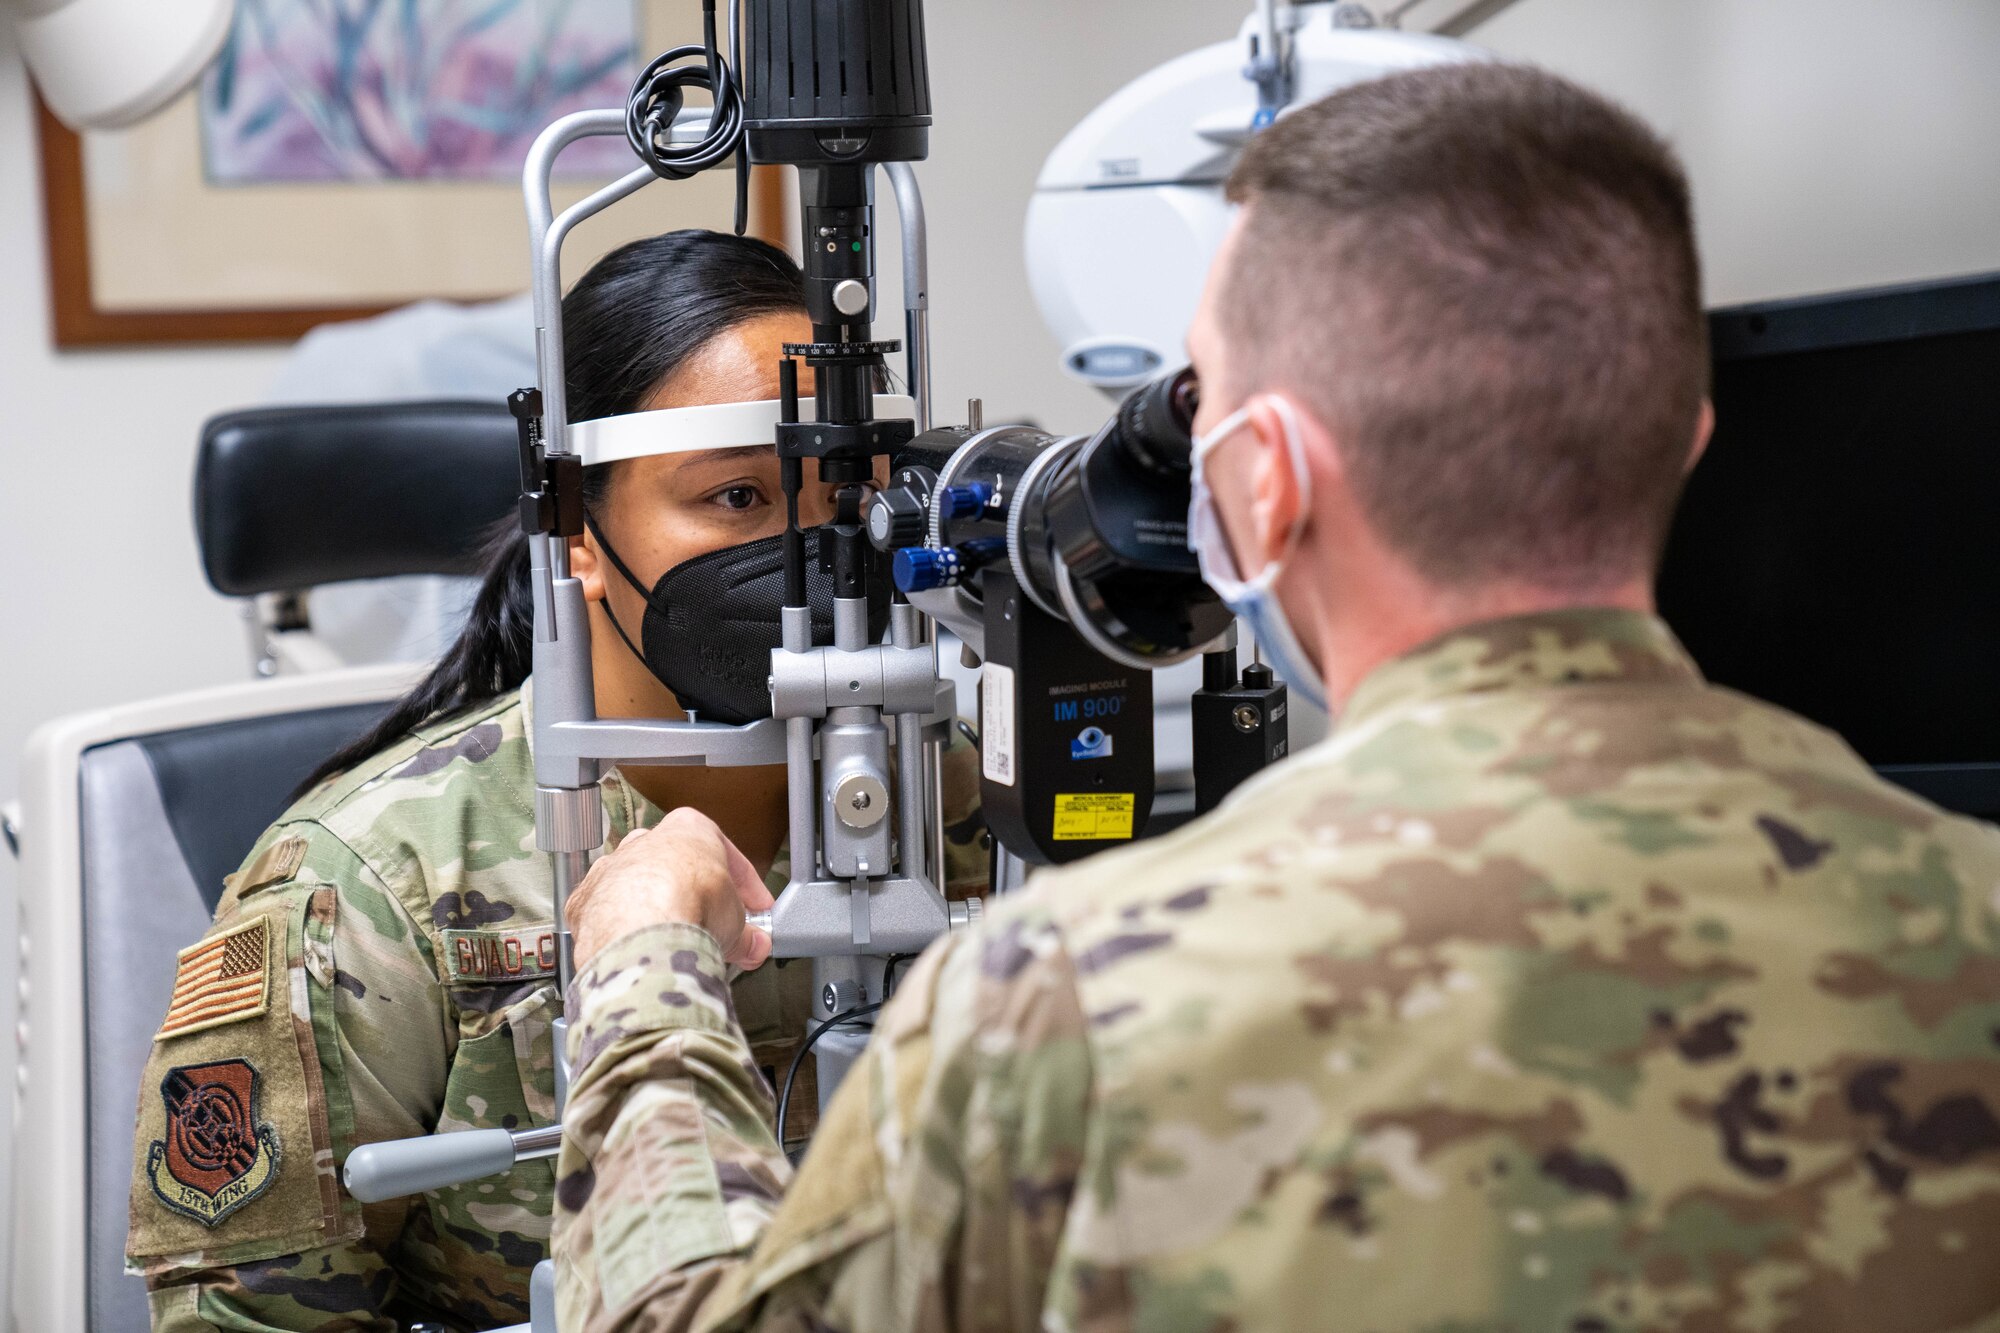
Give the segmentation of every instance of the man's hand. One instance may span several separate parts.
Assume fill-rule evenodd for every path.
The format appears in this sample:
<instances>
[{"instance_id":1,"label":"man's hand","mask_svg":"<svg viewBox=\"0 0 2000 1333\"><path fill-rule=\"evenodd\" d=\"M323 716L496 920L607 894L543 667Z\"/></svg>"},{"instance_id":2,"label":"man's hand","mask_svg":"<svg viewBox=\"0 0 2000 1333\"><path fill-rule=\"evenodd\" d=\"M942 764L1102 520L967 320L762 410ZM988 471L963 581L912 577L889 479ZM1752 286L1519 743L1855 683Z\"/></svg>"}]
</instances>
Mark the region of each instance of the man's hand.
<instances>
[{"instance_id":1,"label":"man's hand","mask_svg":"<svg viewBox=\"0 0 2000 1333\"><path fill-rule=\"evenodd\" d=\"M748 969L758 966L771 955L770 935L747 924L744 913L771 909L774 899L748 861L709 818L687 807L671 811L654 830L635 830L623 840L616 851L600 859L566 903L565 918L573 937L574 959L579 969L612 941L655 924L682 923L699 926L715 938L729 963Z\"/></svg>"}]
</instances>

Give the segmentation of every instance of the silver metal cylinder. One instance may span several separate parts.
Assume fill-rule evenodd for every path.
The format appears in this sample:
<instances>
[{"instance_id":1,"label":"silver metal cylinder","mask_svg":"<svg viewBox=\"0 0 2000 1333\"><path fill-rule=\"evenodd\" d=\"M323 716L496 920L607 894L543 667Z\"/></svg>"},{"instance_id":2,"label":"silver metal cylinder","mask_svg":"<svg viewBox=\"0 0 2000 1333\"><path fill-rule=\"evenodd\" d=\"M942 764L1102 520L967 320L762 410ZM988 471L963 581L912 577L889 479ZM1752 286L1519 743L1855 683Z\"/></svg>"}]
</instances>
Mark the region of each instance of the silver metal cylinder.
<instances>
[{"instance_id":1,"label":"silver metal cylinder","mask_svg":"<svg viewBox=\"0 0 2000 1333\"><path fill-rule=\"evenodd\" d=\"M809 718L794 718L787 721L787 766L789 833L792 881L814 880L819 873L815 783L814 778L814 724Z\"/></svg>"},{"instance_id":2,"label":"silver metal cylinder","mask_svg":"<svg viewBox=\"0 0 2000 1333\"><path fill-rule=\"evenodd\" d=\"M833 613L836 649L843 652L856 653L864 650L870 646L869 608L867 598L834 598Z\"/></svg>"},{"instance_id":3,"label":"silver metal cylinder","mask_svg":"<svg viewBox=\"0 0 2000 1333\"><path fill-rule=\"evenodd\" d=\"M574 975L574 958L573 939L566 922L566 904L568 896L582 881L589 870L589 853L582 851L552 853L554 872L553 914L556 937L559 993L566 998Z\"/></svg>"},{"instance_id":4,"label":"silver metal cylinder","mask_svg":"<svg viewBox=\"0 0 2000 1333\"><path fill-rule=\"evenodd\" d=\"M513 1132L513 1142L516 1162L535 1160L555 1156L560 1148L563 1130L560 1124Z\"/></svg>"},{"instance_id":5,"label":"silver metal cylinder","mask_svg":"<svg viewBox=\"0 0 2000 1333\"><path fill-rule=\"evenodd\" d=\"M831 710L820 730L822 809L820 822L825 872L836 879L859 880L882 878L891 872L891 822L881 816L861 826L852 820L855 812L843 804L864 796L886 802L889 765L887 731L874 709L846 708Z\"/></svg>"},{"instance_id":6,"label":"silver metal cylinder","mask_svg":"<svg viewBox=\"0 0 2000 1333\"><path fill-rule=\"evenodd\" d=\"M590 851L602 844L603 821L600 791L595 787L572 789L537 787L535 794L535 812L537 848L555 853Z\"/></svg>"},{"instance_id":7,"label":"silver metal cylinder","mask_svg":"<svg viewBox=\"0 0 2000 1333\"><path fill-rule=\"evenodd\" d=\"M814 880L819 873L813 721L806 717L792 717L787 720L787 800L792 883ZM788 656L808 653L812 646L811 612L806 607L785 607L781 609L781 630L784 655L774 656L774 663Z\"/></svg>"},{"instance_id":8,"label":"silver metal cylinder","mask_svg":"<svg viewBox=\"0 0 2000 1333\"><path fill-rule=\"evenodd\" d=\"M939 826L941 821L927 818L925 762L928 748L922 738L923 718L913 712L896 716L897 784L897 818L898 852L902 873L913 878L927 879L941 892L945 886L942 881L943 865L941 859L934 867L926 865L926 830Z\"/></svg>"},{"instance_id":9,"label":"silver metal cylinder","mask_svg":"<svg viewBox=\"0 0 2000 1333\"><path fill-rule=\"evenodd\" d=\"M890 607L890 641L896 648L907 649L921 646L924 642L922 617L915 607L906 602L896 602Z\"/></svg>"},{"instance_id":10,"label":"silver metal cylinder","mask_svg":"<svg viewBox=\"0 0 2000 1333\"><path fill-rule=\"evenodd\" d=\"M906 320L907 362L910 391L917 403L917 427L920 432L933 428L932 371L929 324L928 259L927 219L923 200L913 165L904 161L886 164L885 171L896 197L901 233Z\"/></svg>"},{"instance_id":11,"label":"silver metal cylinder","mask_svg":"<svg viewBox=\"0 0 2000 1333\"><path fill-rule=\"evenodd\" d=\"M531 594L533 609L533 636L536 643L552 643L555 637L554 582L552 549L556 544L548 533L534 533L528 537Z\"/></svg>"},{"instance_id":12,"label":"silver metal cylinder","mask_svg":"<svg viewBox=\"0 0 2000 1333\"><path fill-rule=\"evenodd\" d=\"M1025 861L1009 852L1003 847L998 847L995 852L993 877L990 889L993 896L1002 896L1019 890L1025 884L1031 869Z\"/></svg>"},{"instance_id":13,"label":"silver metal cylinder","mask_svg":"<svg viewBox=\"0 0 2000 1333\"><path fill-rule=\"evenodd\" d=\"M906 337L910 349L906 357L906 370L917 406L917 427L920 433L930 431L932 424L932 374L930 358L929 312L925 310L912 310L906 313Z\"/></svg>"},{"instance_id":14,"label":"silver metal cylinder","mask_svg":"<svg viewBox=\"0 0 2000 1333\"><path fill-rule=\"evenodd\" d=\"M923 810L928 831L929 878L941 894L949 888L945 822L943 813L942 742L926 741L923 745Z\"/></svg>"},{"instance_id":15,"label":"silver metal cylinder","mask_svg":"<svg viewBox=\"0 0 2000 1333\"><path fill-rule=\"evenodd\" d=\"M567 1014L557 1015L551 1024L551 1036L554 1058L554 1085L556 1116L560 1120L566 1107L571 1073L567 1041L569 1022ZM566 1005L567 997L566 990L561 998Z\"/></svg>"}]
</instances>

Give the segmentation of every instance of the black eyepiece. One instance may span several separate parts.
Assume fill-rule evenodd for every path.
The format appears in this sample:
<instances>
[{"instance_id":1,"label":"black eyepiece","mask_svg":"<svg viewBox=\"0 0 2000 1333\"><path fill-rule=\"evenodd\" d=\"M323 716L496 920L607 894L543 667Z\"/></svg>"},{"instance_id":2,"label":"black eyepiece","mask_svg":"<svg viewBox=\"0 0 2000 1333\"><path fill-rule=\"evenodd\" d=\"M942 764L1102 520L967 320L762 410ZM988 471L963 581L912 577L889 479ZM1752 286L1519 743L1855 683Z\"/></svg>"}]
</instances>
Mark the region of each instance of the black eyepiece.
<instances>
[{"instance_id":1,"label":"black eyepiece","mask_svg":"<svg viewBox=\"0 0 2000 1333\"><path fill-rule=\"evenodd\" d=\"M1199 404L1199 382L1191 368L1185 368L1173 375L1158 379L1129 395L1118 408L1115 430L1124 453L1143 470L1168 478L1186 477L1191 470L1193 420Z\"/></svg>"}]
</instances>

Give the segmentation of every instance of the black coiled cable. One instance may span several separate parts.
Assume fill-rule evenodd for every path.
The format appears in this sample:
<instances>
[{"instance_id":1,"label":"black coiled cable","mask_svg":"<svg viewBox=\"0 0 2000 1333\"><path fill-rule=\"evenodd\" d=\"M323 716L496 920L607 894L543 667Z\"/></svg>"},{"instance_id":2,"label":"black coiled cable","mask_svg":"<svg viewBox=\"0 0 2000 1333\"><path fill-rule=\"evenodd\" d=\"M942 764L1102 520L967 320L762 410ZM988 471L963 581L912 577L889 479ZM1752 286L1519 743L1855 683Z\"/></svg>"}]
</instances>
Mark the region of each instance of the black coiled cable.
<instances>
[{"instance_id":1,"label":"black coiled cable","mask_svg":"<svg viewBox=\"0 0 2000 1333\"><path fill-rule=\"evenodd\" d=\"M734 155L737 169L735 231L740 235L746 230L749 160L743 149L746 104L733 67L718 46L715 1L703 0L704 43L675 47L651 61L636 81L627 104L626 127L629 142L640 159L663 179L679 181L724 164ZM673 127L690 87L709 91L715 110L708 129L700 140L687 144L673 143ZM732 2L732 55L739 48L740 36L735 30L735 6Z\"/></svg>"}]
</instances>

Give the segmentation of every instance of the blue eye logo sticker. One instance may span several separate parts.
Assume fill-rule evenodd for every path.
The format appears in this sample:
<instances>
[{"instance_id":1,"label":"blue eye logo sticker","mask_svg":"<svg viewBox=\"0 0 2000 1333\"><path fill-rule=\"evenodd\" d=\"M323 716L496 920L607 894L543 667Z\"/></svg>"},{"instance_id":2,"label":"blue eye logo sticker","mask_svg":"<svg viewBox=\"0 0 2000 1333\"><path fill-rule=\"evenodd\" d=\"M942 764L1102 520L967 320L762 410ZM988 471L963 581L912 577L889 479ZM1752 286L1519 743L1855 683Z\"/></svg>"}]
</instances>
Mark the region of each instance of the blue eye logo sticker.
<instances>
[{"instance_id":1,"label":"blue eye logo sticker","mask_svg":"<svg viewBox=\"0 0 2000 1333\"><path fill-rule=\"evenodd\" d=\"M1072 741L1070 747L1070 756L1073 761L1078 760L1109 758L1113 753L1113 739L1102 729L1092 725L1083 729Z\"/></svg>"}]
</instances>

